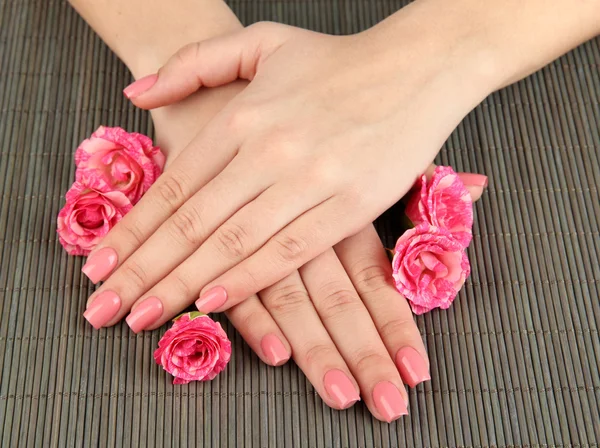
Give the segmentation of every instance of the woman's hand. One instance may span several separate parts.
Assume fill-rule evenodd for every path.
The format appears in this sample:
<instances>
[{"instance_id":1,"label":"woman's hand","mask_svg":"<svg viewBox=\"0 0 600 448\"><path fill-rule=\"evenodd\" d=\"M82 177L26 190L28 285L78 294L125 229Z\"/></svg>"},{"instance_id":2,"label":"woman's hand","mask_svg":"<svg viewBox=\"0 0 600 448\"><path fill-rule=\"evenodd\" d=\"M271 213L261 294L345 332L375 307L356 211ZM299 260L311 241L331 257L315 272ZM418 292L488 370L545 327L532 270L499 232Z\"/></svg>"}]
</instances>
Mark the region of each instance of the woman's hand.
<instances>
[{"instance_id":1,"label":"woman's hand","mask_svg":"<svg viewBox=\"0 0 600 448\"><path fill-rule=\"evenodd\" d=\"M421 55L408 45L396 45L395 54L383 50L376 33L347 37L332 37L274 24L262 24L236 34L187 47L166 65L151 88L147 77L126 91L140 106L153 107L188 96L202 85L220 85L242 76L253 80L194 140L121 223L105 239L100 246L115 249L120 267L103 287L123 292L123 306L109 323L117 322L137 299L153 296L164 299L164 314L152 327L158 326L189 303L190 297L204 291L197 304L201 312L223 311L280 280L341 240L358 232L406 192L431 161L444 139L472 103L465 91L454 91L465 81L455 73L432 63L430 54L423 65L412 66ZM140 85L150 89L139 93Z\"/></svg>"},{"instance_id":2,"label":"woman's hand","mask_svg":"<svg viewBox=\"0 0 600 448\"><path fill-rule=\"evenodd\" d=\"M373 414L381 420L391 421L407 413L407 396L403 383L411 387L429 379L429 363L421 337L405 299L398 294L391 281L391 267L373 226L369 225L365 230L337 245L335 251L329 250L278 283L230 309L227 316L260 358L270 365L280 365L288 360L291 354L325 402L336 409L348 408L361 396ZM244 88L244 83L240 82L217 89L205 89L175 104L152 112L159 144L168 151L168 165L172 164L198 129ZM137 332L153 324L163 313L162 300L151 298L135 305L126 322ZM94 321L93 311L100 304L93 302L87 317ZM481 193L481 187L471 186L475 201ZM183 310L173 310L174 315Z\"/></svg>"},{"instance_id":3,"label":"woman's hand","mask_svg":"<svg viewBox=\"0 0 600 448\"><path fill-rule=\"evenodd\" d=\"M390 264L375 229L371 225L363 231L322 254L289 276L226 312L232 322L259 356L270 365L280 365L288 359L290 349L294 359L327 405L337 409L347 409L361 397L376 418L389 422L407 414L407 396L403 383L413 387L430 378L428 358L419 332L407 302L395 289L392 281ZM270 315L282 333L265 317Z\"/></svg>"},{"instance_id":4,"label":"woman's hand","mask_svg":"<svg viewBox=\"0 0 600 448\"><path fill-rule=\"evenodd\" d=\"M227 311L228 318L262 360L271 365L280 365L288 360L291 354L325 402L335 409L349 408L361 396L373 414L381 420L391 421L407 413L407 397L404 384L413 387L429 378L428 358L419 332L407 303L396 291L391 280L391 267L374 227L370 224L366 229L318 257L290 276ZM244 83L240 82L223 88L206 89L189 97L184 101L155 111L153 117L158 140L168 153L169 165L174 161L199 127L220 110L232 97L243 89ZM126 321L138 332L152 316L154 300L146 300L146 305L138 305ZM474 188L478 195L481 189Z\"/></svg>"}]
</instances>

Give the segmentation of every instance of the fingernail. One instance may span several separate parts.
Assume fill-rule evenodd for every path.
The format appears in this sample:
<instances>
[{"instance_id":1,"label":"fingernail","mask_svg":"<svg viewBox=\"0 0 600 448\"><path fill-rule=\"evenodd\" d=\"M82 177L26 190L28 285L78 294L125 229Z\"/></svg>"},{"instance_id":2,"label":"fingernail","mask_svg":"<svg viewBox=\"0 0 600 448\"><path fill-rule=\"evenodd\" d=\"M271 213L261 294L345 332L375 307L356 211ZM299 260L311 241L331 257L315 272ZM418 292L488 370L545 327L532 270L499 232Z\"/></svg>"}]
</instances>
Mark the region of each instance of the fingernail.
<instances>
[{"instance_id":1,"label":"fingernail","mask_svg":"<svg viewBox=\"0 0 600 448\"><path fill-rule=\"evenodd\" d=\"M419 353L418 351L411 347L404 347L397 352L396 357L396 364L402 377L403 381L411 387L414 387L420 383L431 379L427 363Z\"/></svg>"},{"instance_id":2,"label":"fingernail","mask_svg":"<svg viewBox=\"0 0 600 448\"><path fill-rule=\"evenodd\" d=\"M324 385L328 394L336 403L340 409L346 409L361 399L353 384L346 374L339 370L335 369L327 372L324 378Z\"/></svg>"},{"instance_id":3,"label":"fingernail","mask_svg":"<svg viewBox=\"0 0 600 448\"><path fill-rule=\"evenodd\" d=\"M119 310L121 305L121 301L118 295L112 291L105 291L98 295L83 314L84 318L96 329L100 329L116 315Z\"/></svg>"},{"instance_id":4,"label":"fingernail","mask_svg":"<svg viewBox=\"0 0 600 448\"><path fill-rule=\"evenodd\" d=\"M289 360L290 355L285 347L279 338L273 334L269 334L264 336L261 342L261 347L265 355L273 366L278 366L283 364Z\"/></svg>"},{"instance_id":5,"label":"fingernail","mask_svg":"<svg viewBox=\"0 0 600 448\"><path fill-rule=\"evenodd\" d=\"M458 176L461 180L465 186L476 186L486 188L488 184L488 177L484 175L473 173L458 173Z\"/></svg>"},{"instance_id":6,"label":"fingernail","mask_svg":"<svg viewBox=\"0 0 600 448\"><path fill-rule=\"evenodd\" d=\"M376 408L385 420L389 423L403 415L408 415L408 412L406 404L398 388L390 382L386 381L382 381L376 385L373 391L373 398Z\"/></svg>"},{"instance_id":7,"label":"fingernail","mask_svg":"<svg viewBox=\"0 0 600 448\"><path fill-rule=\"evenodd\" d=\"M133 99L137 97L151 88L156 82L158 78L158 74L152 74L139 79L132 83L123 90L123 94L129 99Z\"/></svg>"},{"instance_id":8,"label":"fingernail","mask_svg":"<svg viewBox=\"0 0 600 448\"><path fill-rule=\"evenodd\" d=\"M94 252L87 260L85 264L82 268L82 272L95 284L107 277L117 265L118 256L115 250L109 247L106 247Z\"/></svg>"},{"instance_id":9,"label":"fingernail","mask_svg":"<svg viewBox=\"0 0 600 448\"><path fill-rule=\"evenodd\" d=\"M127 316L126 321L131 330L136 334L145 329L161 317L163 312L163 305L160 299L156 297L150 297L144 300Z\"/></svg>"},{"instance_id":10,"label":"fingernail","mask_svg":"<svg viewBox=\"0 0 600 448\"><path fill-rule=\"evenodd\" d=\"M220 286L216 286L205 292L195 303L196 306L199 311L205 313L209 313L223 305L227 299L227 293L225 289Z\"/></svg>"}]
</instances>

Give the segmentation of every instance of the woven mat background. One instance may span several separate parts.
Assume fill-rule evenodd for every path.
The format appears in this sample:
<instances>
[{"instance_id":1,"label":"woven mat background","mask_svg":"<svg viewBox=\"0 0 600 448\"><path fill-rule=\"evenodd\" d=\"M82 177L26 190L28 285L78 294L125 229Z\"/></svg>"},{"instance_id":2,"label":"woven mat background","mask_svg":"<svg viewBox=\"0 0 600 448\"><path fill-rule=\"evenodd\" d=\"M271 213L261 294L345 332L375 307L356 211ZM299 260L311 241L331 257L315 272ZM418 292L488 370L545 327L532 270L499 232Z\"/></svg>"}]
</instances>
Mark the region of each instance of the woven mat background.
<instances>
[{"instance_id":1,"label":"woven mat background","mask_svg":"<svg viewBox=\"0 0 600 448\"><path fill-rule=\"evenodd\" d=\"M343 413L326 408L294 364L274 369L261 364L230 326L226 328L234 343L234 357L226 372L210 383L174 387L151 358L162 330L135 336L125 324L95 332L82 318L85 300L94 288L80 272L83 258L68 257L56 240L55 218L74 175L73 152L78 143L101 124L120 125L133 131L152 132L149 117L115 94L131 80L126 69L63 0L0 0L0 373L0 446L50 446L395 447L598 447L600 440L600 360L599 241L600 40L589 42L528 79L491 96L464 120L445 145L439 160L460 170L489 174L491 184L476 208L475 240L469 250L474 272L451 310L431 313L417 320L431 358L432 381L410 392L410 416L390 425L375 422L362 403ZM245 24L266 18L331 33L352 33L372 25L403 6L399 0L231 0L231 5ZM389 213L377 225L388 247L394 244Z\"/></svg>"}]
</instances>

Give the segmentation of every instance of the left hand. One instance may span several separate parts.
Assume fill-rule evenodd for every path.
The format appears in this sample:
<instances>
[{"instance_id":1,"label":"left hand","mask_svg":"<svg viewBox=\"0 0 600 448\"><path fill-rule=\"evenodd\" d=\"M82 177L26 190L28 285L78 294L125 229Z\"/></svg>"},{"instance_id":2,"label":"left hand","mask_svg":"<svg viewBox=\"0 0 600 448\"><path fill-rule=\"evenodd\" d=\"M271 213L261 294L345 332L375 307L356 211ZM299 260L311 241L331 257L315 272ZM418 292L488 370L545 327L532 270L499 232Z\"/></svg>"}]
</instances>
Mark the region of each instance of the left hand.
<instances>
[{"instance_id":1,"label":"left hand","mask_svg":"<svg viewBox=\"0 0 600 448\"><path fill-rule=\"evenodd\" d=\"M130 290L129 300L142 296L170 297L160 325L203 289L197 307L204 312L223 311L278 281L338 242L358 232L404 194L431 161L446 137L472 103L473 97L457 89L465 79L430 62L409 67L401 61L418 59L420 48L405 43L389 53L376 33L337 38L275 24L260 24L234 34L187 47L162 68L155 85L135 98L136 104L150 108L181 99L204 85L215 86L235 80L239 73L253 82L211 121L119 225L104 240L100 246L118 250L120 267L101 289ZM119 321L131 305L129 301L108 324ZM216 286L227 295L214 296Z\"/></svg>"}]
</instances>

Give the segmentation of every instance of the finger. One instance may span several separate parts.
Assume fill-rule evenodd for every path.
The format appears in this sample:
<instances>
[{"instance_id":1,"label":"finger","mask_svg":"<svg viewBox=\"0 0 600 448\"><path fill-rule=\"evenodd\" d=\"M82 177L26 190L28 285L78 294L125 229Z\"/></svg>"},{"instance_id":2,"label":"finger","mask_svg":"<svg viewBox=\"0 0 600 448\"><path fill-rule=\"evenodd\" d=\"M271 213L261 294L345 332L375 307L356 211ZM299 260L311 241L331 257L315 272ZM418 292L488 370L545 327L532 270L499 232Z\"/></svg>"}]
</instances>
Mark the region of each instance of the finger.
<instances>
[{"instance_id":1,"label":"finger","mask_svg":"<svg viewBox=\"0 0 600 448\"><path fill-rule=\"evenodd\" d=\"M122 264L94 294L100 294L105 290L112 290L119 296L122 306L120 311L108 324L118 321L140 297L194 252L220 224L231 216L240 208L260 194L268 185L264 183L266 178L251 175L252 169L248 170L248 162L239 162L236 157L220 175L216 177L184 204L129 257ZM182 306L172 311L174 315L186 307ZM164 298L166 296L154 294L155 297ZM165 320L173 316L164 314ZM194 271L202 265L194 265ZM166 308L168 314L173 310ZM95 298L91 296L90 303Z\"/></svg>"},{"instance_id":2,"label":"finger","mask_svg":"<svg viewBox=\"0 0 600 448\"><path fill-rule=\"evenodd\" d=\"M124 267L131 262L133 266L155 271L162 270L166 265L168 274L148 290L141 287L136 289L125 277L119 275L119 269L106 283L106 288L127 293L129 297L137 298L147 290L147 295L162 298L164 303L164 312L158 321L154 322L150 328L156 328L196 300L200 291L206 284L254 253L275 233L285 226L306 209L310 209L318 199L313 199L323 192L317 184L309 187L291 182L276 188L269 188L253 201L245 206L219 227L221 219L214 221L211 215L200 225L190 224L188 238L181 238L182 244L170 241L171 235L178 232L170 229L169 221L150 238L147 243L130 258L135 261L127 260ZM199 193L208 201L215 201L215 215L220 218L224 215L217 211L235 195L222 195L209 190L208 186ZM183 247L196 245L202 243L198 250L185 259L173 264L169 252L175 252L179 246ZM184 211L189 207L194 207L195 197L178 211L171 220L178 222L177 214L182 213L190 217L182 222L191 222L192 217L201 215L200 209L212 210L202 206L192 213ZM223 299L223 294L212 294L207 300L212 303L213 309ZM194 235L195 227L204 229L210 236L205 240ZM289 197L300 188L304 188L304 194L291 202Z\"/></svg>"},{"instance_id":3,"label":"finger","mask_svg":"<svg viewBox=\"0 0 600 448\"><path fill-rule=\"evenodd\" d=\"M232 308L226 312L227 317L251 348L261 359L264 363L274 366L279 366L287 362L291 355L291 350L290 345L277 324L256 295L252 297Z\"/></svg>"},{"instance_id":4,"label":"finger","mask_svg":"<svg viewBox=\"0 0 600 448\"><path fill-rule=\"evenodd\" d=\"M377 418L389 422L407 414L407 395L397 369L389 355L366 308L362 302L333 250L328 250L299 269L301 277L324 325L358 383L365 403Z\"/></svg>"},{"instance_id":5,"label":"finger","mask_svg":"<svg viewBox=\"0 0 600 448\"><path fill-rule=\"evenodd\" d=\"M423 341L407 301L394 287L391 266L379 237L374 227L371 225L356 235L346 239L335 246L335 251L369 312L390 355L395 361L404 382L411 387L430 379L428 358Z\"/></svg>"},{"instance_id":6,"label":"finger","mask_svg":"<svg viewBox=\"0 0 600 448\"><path fill-rule=\"evenodd\" d=\"M184 151L173 163L167 172L163 173L136 205L103 239L99 245L91 252L82 270L94 284L104 280L138 248L166 220L193 194L210 181L230 163L237 151L237 141L215 136L214 128L208 126L206 132L194 145L193 151ZM222 147L218 152L213 149L217 140Z\"/></svg>"},{"instance_id":7,"label":"finger","mask_svg":"<svg viewBox=\"0 0 600 448\"><path fill-rule=\"evenodd\" d=\"M223 311L282 279L344 238L358 231L360 222L364 217L351 216L343 212L348 209L340 197L335 197L327 200L300 216L267 241L263 246L252 255L232 268L203 288L201 295L196 305L201 312ZM225 298L222 303L209 300L215 291L225 291Z\"/></svg>"},{"instance_id":8,"label":"finger","mask_svg":"<svg viewBox=\"0 0 600 448\"><path fill-rule=\"evenodd\" d=\"M282 280L261 292L260 297L263 303L283 332L291 345L294 360L308 378L324 401L331 407L338 409L344 409L349 407L359 400L358 387L346 364L320 320L297 271Z\"/></svg>"},{"instance_id":9,"label":"finger","mask_svg":"<svg viewBox=\"0 0 600 448\"><path fill-rule=\"evenodd\" d=\"M203 86L214 87L225 85L239 78L249 80L253 79L261 62L280 46L288 37L290 28L282 25L266 23L259 23L230 34L190 44L184 47L168 60L158 73L142 78L125 88L124 93L136 106L146 109L150 109L175 103L185 98Z\"/></svg>"}]
</instances>

